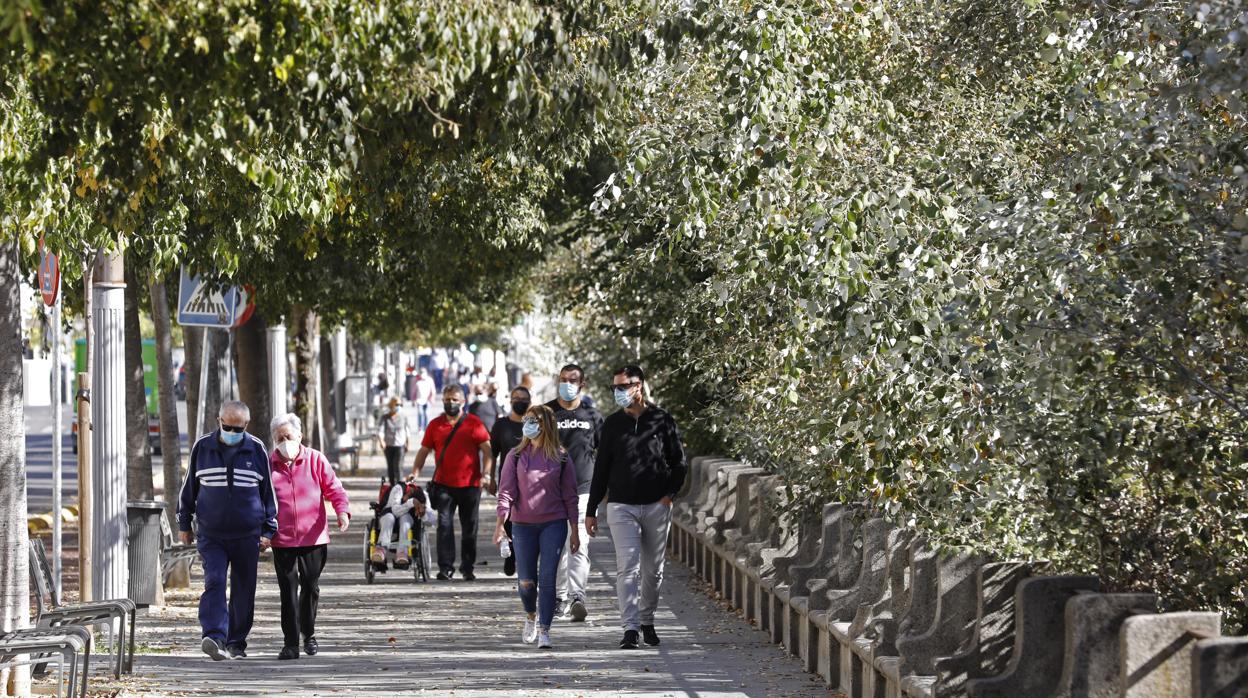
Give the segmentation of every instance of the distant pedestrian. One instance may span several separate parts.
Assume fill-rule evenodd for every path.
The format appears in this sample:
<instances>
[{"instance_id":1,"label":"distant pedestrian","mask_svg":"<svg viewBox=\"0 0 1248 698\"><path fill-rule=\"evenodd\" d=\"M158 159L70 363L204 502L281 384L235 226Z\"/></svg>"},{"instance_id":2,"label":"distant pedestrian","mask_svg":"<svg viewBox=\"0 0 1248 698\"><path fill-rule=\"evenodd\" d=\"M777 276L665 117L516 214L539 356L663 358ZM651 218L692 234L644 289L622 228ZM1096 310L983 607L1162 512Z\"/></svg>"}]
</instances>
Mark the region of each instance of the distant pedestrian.
<instances>
[{"instance_id":1,"label":"distant pedestrian","mask_svg":"<svg viewBox=\"0 0 1248 698\"><path fill-rule=\"evenodd\" d=\"M497 399L498 386L494 383L486 383L474 388L476 392L473 403L469 407L470 413L476 416L481 420L488 431L492 429L496 421L502 414L502 408Z\"/></svg>"},{"instance_id":2,"label":"distant pedestrian","mask_svg":"<svg viewBox=\"0 0 1248 698\"><path fill-rule=\"evenodd\" d=\"M270 547L278 529L277 508L268 455L262 441L245 431L250 419L249 407L241 401L226 401L219 408L219 428L198 439L192 447L188 469L180 494L177 517L181 541L186 544L196 541L204 569L204 588L199 601L199 617L202 633L201 649L215 661L246 656L247 639L253 624L256 580L259 554ZM229 599L227 604L226 585L229 577Z\"/></svg>"},{"instance_id":3,"label":"distant pedestrian","mask_svg":"<svg viewBox=\"0 0 1248 698\"><path fill-rule=\"evenodd\" d=\"M484 371L481 363L475 363L468 378L468 384L469 390L474 391L485 386L489 380L488 376Z\"/></svg>"},{"instance_id":4,"label":"distant pedestrian","mask_svg":"<svg viewBox=\"0 0 1248 698\"><path fill-rule=\"evenodd\" d=\"M426 368L421 368L415 383L415 395L414 399L417 415L418 431L422 432L427 428L429 420L428 413L429 407L434 398L436 387Z\"/></svg>"},{"instance_id":5,"label":"distant pedestrian","mask_svg":"<svg viewBox=\"0 0 1248 698\"><path fill-rule=\"evenodd\" d=\"M523 438L523 419L531 404L531 395L529 389L517 386L510 394L510 410L506 416L497 420L490 432L491 440L491 448L496 466L501 470L501 466L507 454L518 446ZM510 576L515 573L515 562L514 545L504 560L504 574ZM497 493L498 479L493 472L487 474L485 485L487 491L493 494ZM510 520L504 523L506 537L510 542L512 533Z\"/></svg>"},{"instance_id":6,"label":"distant pedestrian","mask_svg":"<svg viewBox=\"0 0 1248 698\"><path fill-rule=\"evenodd\" d=\"M502 470L498 491L497 516L494 539L497 545L505 535L504 523L510 519L517 563L519 593L526 616L521 641L531 644L535 639L540 649L551 649L550 628L555 612L555 586L559 560L566 540L571 536L571 550L579 551L576 474L559 442L553 412L548 406L530 406L523 419L523 438L519 446L507 455Z\"/></svg>"},{"instance_id":7,"label":"distant pedestrian","mask_svg":"<svg viewBox=\"0 0 1248 698\"><path fill-rule=\"evenodd\" d=\"M595 536L597 532L597 506L609 495L608 520L616 553L617 595L624 633L620 649L636 649L639 645L639 631L647 645L656 646L660 640L654 625L673 501L685 478L687 467L678 429L672 416L648 400L644 371L637 365L626 365L615 372L612 386L614 401L621 408L606 418L602 427L585 522L588 535Z\"/></svg>"},{"instance_id":8,"label":"distant pedestrian","mask_svg":"<svg viewBox=\"0 0 1248 698\"><path fill-rule=\"evenodd\" d=\"M567 451L577 477L578 507L578 518L581 528L573 532L586 543L577 551L572 551L570 534L565 555L561 558L557 590L557 615L567 614L575 622L584 622L588 616L587 593L590 564L588 552L588 534L583 528L594 470L595 460L603 418L584 395L585 380L584 371L578 364L568 364L561 369L557 378L558 396L546 404L554 413L560 442Z\"/></svg>"},{"instance_id":9,"label":"distant pedestrian","mask_svg":"<svg viewBox=\"0 0 1248 698\"><path fill-rule=\"evenodd\" d=\"M389 380L384 370L378 373L374 388L378 405L383 404L389 389Z\"/></svg>"},{"instance_id":10,"label":"distant pedestrian","mask_svg":"<svg viewBox=\"0 0 1248 698\"><path fill-rule=\"evenodd\" d=\"M460 365L457 369L457 376L456 381L460 388L463 394L466 398L472 395L469 383L469 369L464 365Z\"/></svg>"},{"instance_id":11,"label":"distant pedestrian","mask_svg":"<svg viewBox=\"0 0 1248 698\"><path fill-rule=\"evenodd\" d=\"M449 364L449 358L445 349L440 348L433 350L430 362L431 368L430 373L435 385L435 394L441 394L444 387L444 383L447 377L447 372Z\"/></svg>"},{"instance_id":12,"label":"distant pedestrian","mask_svg":"<svg viewBox=\"0 0 1248 698\"><path fill-rule=\"evenodd\" d=\"M390 483L395 484L401 480L401 462L411 442L407 419L402 411L399 398L393 396L389 401L386 411L379 420L376 438L382 446L387 465L387 473Z\"/></svg>"},{"instance_id":13,"label":"distant pedestrian","mask_svg":"<svg viewBox=\"0 0 1248 698\"><path fill-rule=\"evenodd\" d=\"M324 503L329 501L335 512L339 531L348 531L350 519L348 495L323 452L302 444L302 424L294 413L274 417L270 427L272 441L276 444L270 462L278 509L278 532L273 541L274 564L277 575L281 604L281 625L285 644L278 656L279 660L298 659L301 638L305 654L316 655L319 650L315 629L319 598L319 577L326 563L329 538L328 521Z\"/></svg>"},{"instance_id":14,"label":"distant pedestrian","mask_svg":"<svg viewBox=\"0 0 1248 698\"><path fill-rule=\"evenodd\" d=\"M489 434L479 419L464 410L464 393L458 385L451 384L443 390L443 414L430 422L414 460L412 477L417 480L429 455L435 455L434 473L427 491L434 508L438 511L437 550L439 571L436 576L440 580L449 580L453 577L455 562L454 520L457 509L460 522L460 569L463 579L470 581L475 579L474 569L477 552L476 542L483 473L492 471L493 465Z\"/></svg>"}]
</instances>

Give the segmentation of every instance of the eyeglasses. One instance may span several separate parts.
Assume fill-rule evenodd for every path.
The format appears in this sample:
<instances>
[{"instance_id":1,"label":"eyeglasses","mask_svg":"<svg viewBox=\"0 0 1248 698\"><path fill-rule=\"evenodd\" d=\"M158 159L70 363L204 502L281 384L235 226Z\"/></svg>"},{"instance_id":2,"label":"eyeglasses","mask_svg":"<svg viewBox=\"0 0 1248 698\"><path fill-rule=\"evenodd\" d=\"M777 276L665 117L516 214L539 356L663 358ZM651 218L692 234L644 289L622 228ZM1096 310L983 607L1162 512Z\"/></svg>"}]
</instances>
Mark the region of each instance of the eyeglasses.
<instances>
[{"instance_id":1,"label":"eyeglasses","mask_svg":"<svg viewBox=\"0 0 1248 698\"><path fill-rule=\"evenodd\" d=\"M230 425L223 423L220 424L222 430L237 433L241 433L245 431L247 425L239 426Z\"/></svg>"},{"instance_id":2,"label":"eyeglasses","mask_svg":"<svg viewBox=\"0 0 1248 698\"><path fill-rule=\"evenodd\" d=\"M611 390L628 390L635 386L641 385L641 381L632 381L632 382L613 384L611 386Z\"/></svg>"},{"instance_id":3,"label":"eyeglasses","mask_svg":"<svg viewBox=\"0 0 1248 698\"><path fill-rule=\"evenodd\" d=\"M539 420L527 417L522 420L523 424L530 425L535 425L539 424Z\"/></svg>"}]
</instances>

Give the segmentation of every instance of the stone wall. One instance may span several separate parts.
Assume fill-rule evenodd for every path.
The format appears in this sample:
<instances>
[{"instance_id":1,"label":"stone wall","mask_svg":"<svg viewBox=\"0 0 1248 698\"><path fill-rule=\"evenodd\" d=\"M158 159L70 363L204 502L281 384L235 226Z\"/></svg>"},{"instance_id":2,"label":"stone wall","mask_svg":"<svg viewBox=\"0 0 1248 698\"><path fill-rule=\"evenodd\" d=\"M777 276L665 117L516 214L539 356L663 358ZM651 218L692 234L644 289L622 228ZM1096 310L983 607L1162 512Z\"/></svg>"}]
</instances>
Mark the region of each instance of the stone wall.
<instances>
[{"instance_id":1,"label":"stone wall","mask_svg":"<svg viewBox=\"0 0 1248 698\"><path fill-rule=\"evenodd\" d=\"M1216 698L1248 697L1248 638L1221 637L1218 613L1157 613L1157 598L1150 594L1103 593L1096 577L1046 575L1043 561L990 561L971 554L937 554L916 532L898 527L858 506L829 503L818 520L794 521L776 514L786 510L787 487L779 477L728 458L693 458L686 487L675 508L668 554L692 569L827 684L852 697L1084 698Z\"/></svg>"}]
</instances>

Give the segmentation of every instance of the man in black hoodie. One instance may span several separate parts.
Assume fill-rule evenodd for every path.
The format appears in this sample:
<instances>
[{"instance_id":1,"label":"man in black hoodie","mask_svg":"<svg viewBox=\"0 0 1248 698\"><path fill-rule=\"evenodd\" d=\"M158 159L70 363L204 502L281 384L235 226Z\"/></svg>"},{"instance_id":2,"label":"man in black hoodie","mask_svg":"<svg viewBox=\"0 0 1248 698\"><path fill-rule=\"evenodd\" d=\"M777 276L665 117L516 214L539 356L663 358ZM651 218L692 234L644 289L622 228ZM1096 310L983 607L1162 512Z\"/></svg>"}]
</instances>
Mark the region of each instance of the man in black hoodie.
<instances>
[{"instance_id":1,"label":"man in black hoodie","mask_svg":"<svg viewBox=\"0 0 1248 698\"><path fill-rule=\"evenodd\" d=\"M653 647L660 642L654 624L673 500L683 483L687 468L679 431L671 415L648 400L644 372L639 366L627 365L614 372L612 389L615 402L621 409L607 417L600 432L599 444L584 526L591 537L597 534L597 507L609 493L610 500L607 513L617 557L617 594L624 631L620 649L637 649L640 639Z\"/></svg>"}]
</instances>

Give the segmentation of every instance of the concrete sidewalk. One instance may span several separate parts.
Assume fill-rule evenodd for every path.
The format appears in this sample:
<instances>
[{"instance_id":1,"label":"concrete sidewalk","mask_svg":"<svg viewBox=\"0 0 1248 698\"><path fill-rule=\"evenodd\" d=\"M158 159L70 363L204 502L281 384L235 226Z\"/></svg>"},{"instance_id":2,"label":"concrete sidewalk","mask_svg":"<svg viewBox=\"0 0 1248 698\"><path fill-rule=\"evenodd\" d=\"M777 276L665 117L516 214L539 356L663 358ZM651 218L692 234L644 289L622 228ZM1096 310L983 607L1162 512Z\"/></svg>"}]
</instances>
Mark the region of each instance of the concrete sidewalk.
<instances>
[{"instance_id":1,"label":"concrete sidewalk","mask_svg":"<svg viewBox=\"0 0 1248 698\"><path fill-rule=\"evenodd\" d=\"M514 695L757 696L829 696L823 686L764 636L692 586L689 573L677 563L669 563L656 624L664 640L660 647L630 652L616 648L620 637L614 593L614 557L610 540L602 536L591 542L590 622L577 624L557 620L552 630L553 651L540 651L519 641L522 615L513 577L504 577L496 549L488 539L494 527L493 498L483 500L478 555L489 563L477 568L477 581L415 583L410 572L389 572L369 586L363 576L362 538L370 500L377 492L377 460L369 457L360 477L343 478L352 498L353 526L346 534L333 533L329 563L324 573L317 633L322 653L294 661L276 661L281 642L277 588L269 555L262 557L255 623L246 659L215 663L200 653L196 603L202 583L197 565L192 590L168 593L167 606L140 617L135 675L120 686L128 696L371 696L411 692L461 696Z\"/></svg>"}]
</instances>

